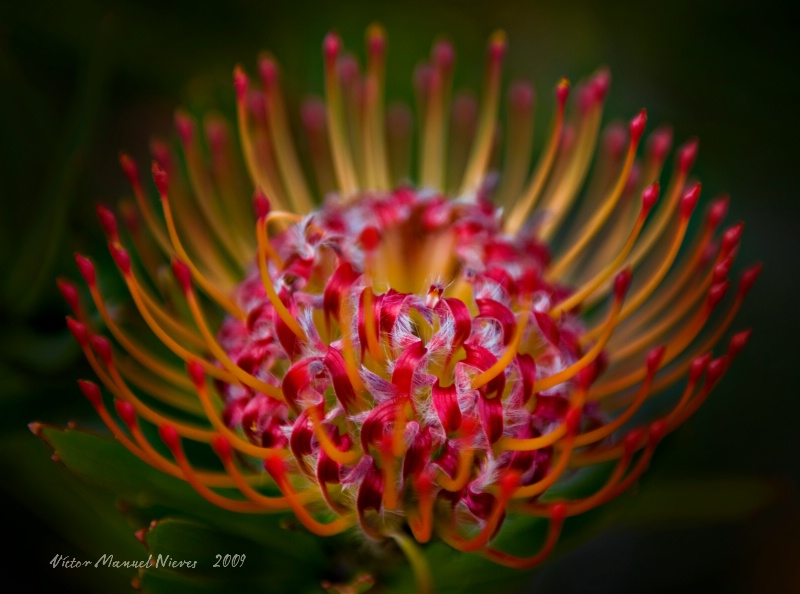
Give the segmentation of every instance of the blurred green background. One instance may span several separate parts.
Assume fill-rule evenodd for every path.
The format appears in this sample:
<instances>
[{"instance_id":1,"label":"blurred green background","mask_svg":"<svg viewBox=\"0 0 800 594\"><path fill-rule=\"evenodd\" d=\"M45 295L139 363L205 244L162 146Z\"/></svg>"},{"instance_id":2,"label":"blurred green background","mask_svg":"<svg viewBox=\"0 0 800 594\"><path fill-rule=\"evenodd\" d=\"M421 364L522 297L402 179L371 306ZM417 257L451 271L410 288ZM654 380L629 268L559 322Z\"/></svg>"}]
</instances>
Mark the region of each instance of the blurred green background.
<instances>
[{"instance_id":1,"label":"blurred green background","mask_svg":"<svg viewBox=\"0 0 800 594\"><path fill-rule=\"evenodd\" d=\"M703 182L705 198L728 191L732 198L729 221L746 221L740 264L763 260L766 270L738 317L737 328L754 327L753 339L726 379L694 419L660 446L649 474L638 487L639 496L660 501L665 513L643 521L627 506L617 507L605 530L531 575L527 588L533 592L672 592L700 585L717 592L800 591L800 514L796 494L800 481L800 405L796 396L799 324L796 260L800 250L796 171L800 157L800 81L796 24L786 4L680 1L647 5L640 2L383 1L359 2L175 1L0 2L0 271L0 438L4 539L14 551L3 567L6 581L18 573L31 592L57 584L62 591L123 591L130 576L51 569L47 563L57 553L96 559L86 536L93 528L80 514L103 499L48 460L49 450L25 428L31 420L97 426L91 410L73 381L91 375L63 325L66 309L56 291L55 276L77 277L71 254L76 248L102 254L102 239L93 210L96 201L112 202L128 191L116 161L121 148L145 162L150 135L170 136L173 111L179 104L200 111L215 106L231 109L230 70L239 61L254 71L255 57L262 48L272 50L283 65L289 96L322 91L321 39L334 28L360 53L365 27L375 19L385 24L389 37L389 97L409 98L412 67L427 55L434 37L446 33L458 48L457 86L478 86L486 37L500 26L510 35L506 80L525 76L537 85L539 134L548 122L552 85L564 74L577 81L602 64L611 67L612 83L606 116L627 118L645 105L651 123L671 122L677 143L696 135L702 140L695 172ZM769 503L744 512L720 513L756 481L772 491Z\"/></svg>"}]
</instances>

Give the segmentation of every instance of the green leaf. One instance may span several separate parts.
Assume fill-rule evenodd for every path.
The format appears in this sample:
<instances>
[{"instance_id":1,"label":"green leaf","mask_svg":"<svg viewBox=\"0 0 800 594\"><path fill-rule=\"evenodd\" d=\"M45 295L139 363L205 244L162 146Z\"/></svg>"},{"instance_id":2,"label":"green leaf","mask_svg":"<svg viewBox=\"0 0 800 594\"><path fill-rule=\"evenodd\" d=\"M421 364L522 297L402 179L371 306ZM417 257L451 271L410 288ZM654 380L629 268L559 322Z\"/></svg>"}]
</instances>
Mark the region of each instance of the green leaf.
<instances>
[{"instance_id":1,"label":"green leaf","mask_svg":"<svg viewBox=\"0 0 800 594\"><path fill-rule=\"evenodd\" d=\"M281 515L255 515L234 513L223 510L203 499L186 483L151 467L137 458L121 445L115 441L70 428L63 430L34 423L33 430L54 449L62 463L77 475L112 490L131 506L142 509L153 508L153 517L167 515L170 510L183 516L202 520L210 526L248 538L262 545L281 550L287 556L311 565L324 564L325 557L317 537L308 533L284 528Z\"/></svg>"},{"instance_id":2,"label":"green leaf","mask_svg":"<svg viewBox=\"0 0 800 594\"><path fill-rule=\"evenodd\" d=\"M177 518L167 518L158 522L147 532L145 540L155 565L140 571L142 588L146 592L174 592L177 588L182 592L300 592L318 590L322 577L318 568L287 555L281 548L268 547L244 538L238 538L198 522Z\"/></svg>"}]
</instances>

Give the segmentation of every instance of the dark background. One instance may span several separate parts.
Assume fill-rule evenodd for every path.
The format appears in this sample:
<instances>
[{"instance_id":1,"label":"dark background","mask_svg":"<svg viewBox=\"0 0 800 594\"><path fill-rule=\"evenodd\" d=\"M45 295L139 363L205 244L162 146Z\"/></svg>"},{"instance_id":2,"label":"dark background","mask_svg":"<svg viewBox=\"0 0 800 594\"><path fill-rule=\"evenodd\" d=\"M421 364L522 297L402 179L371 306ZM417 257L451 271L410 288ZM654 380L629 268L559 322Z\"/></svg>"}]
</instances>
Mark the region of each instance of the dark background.
<instances>
[{"instance_id":1,"label":"dark background","mask_svg":"<svg viewBox=\"0 0 800 594\"><path fill-rule=\"evenodd\" d=\"M4 539L16 552L3 564L4 581L16 573L30 586L107 590L123 585L86 584L78 574L53 570L46 564L56 552L94 559L79 543L92 528L61 502L63 490L74 494L82 488L49 462L47 449L25 429L31 419L58 423L93 417L73 381L89 374L63 326L65 311L52 281L58 274L78 278L71 257L74 248L102 251L93 206L96 201L111 202L128 190L116 162L121 148L144 160L150 135L169 136L173 111L179 104L200 112L211 106L231 110L230 72L237 61L254 70L256 54L264 48L273 51L283 65L289 96L322 91L321 41L327 30L337 29L349 47L361 50L364 28L375 19L385 24L389 37L389 97L410 97L410 73L438 34L448 34L458 50L457 86L478 86L486 37L499 26L510 36L505 80L525 76L537 84L539 134L549 116L551 87L564 74L577 81L605 63L613 72L606 116L628 117L646 105L651 123L671 122L677 143L695 134L702 141L695 172L704 183L704 198L728 191L732 199L728 221L746 221L740 263L765 262L764 274L739 315L736 328L753 327L752 341L712 398L683 429L664 442L639 490L643 495L674 479L685 481L690 496L735 500L741 480L768 484L772 494L768 503L744 515L699 514L692 522L655 521L616 525L532 575L531 592L671 592L696 588L739 593L800 591L800 513L795 498L800 484L797 377L798 213L797 170L800 159L800 85L796 19L781 4L679 1L649 4L638 2L335 2L120 2L3 2L0 8L0 290L0 438ZM730 480L732 493L700 493L709 479Z\"/></svg>"}]
</instances>

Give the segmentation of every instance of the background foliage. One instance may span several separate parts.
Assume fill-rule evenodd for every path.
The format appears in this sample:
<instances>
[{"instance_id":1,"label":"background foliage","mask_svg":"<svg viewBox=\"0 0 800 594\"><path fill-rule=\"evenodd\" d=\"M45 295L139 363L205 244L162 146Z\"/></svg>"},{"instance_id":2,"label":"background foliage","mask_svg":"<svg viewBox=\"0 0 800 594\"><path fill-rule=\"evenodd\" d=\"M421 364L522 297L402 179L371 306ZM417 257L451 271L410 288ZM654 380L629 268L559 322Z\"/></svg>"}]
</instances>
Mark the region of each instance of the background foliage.
<instances>
[{"instance_id":1,"label":"background foliage","mask_svg":"<svg viewBox=\"0 0 800 594\"><path fill-rule=\"evenodd\" d=\"M77 278L71 256L74 249L104 254L93 210L95 201L112 202L128 190L116 162L121 148L144 160L150 135L169 136L173 109L180 104L192 110L233 106L229 75L236 61L253 68L258 51L271 49L283 66L290 96L322 92L321 41L328 29L338 30L350 48L361 48L364 28L375 19L385 24L389 35L389 97L409 97L411 71L438 34L447 34L458 48L457 86L478 86L486 37L496 26L506 29L510 40L506 76L532 78L539 93L538 122L548 121L551 86L564 74L576 81L606 63L614 76L606 115L627 117L645 105L651 122L672 122L677 142L695 134L702 140L697 169L706 198L726 190L732 194L730 221L747 221L740 262L765 261L765 273L739 316L738 327L754 327L753 341L700 413L662 445L636 495L604 513L602 533L563 553L524 581L529 591L608 592L669 592L699 584L717 590L746 593L800 588L798 569L800 517L796 499L800 476L796 373L798 325L796 256L799 252L796 179L800 94L796 32L784 6L767 3L756 11L749 3L676 1L646 7L638 2L403 1L340 2L156 1L64 2L42 0L0 4L0 374L0 500L5 520L5 538L15 552L3 569L7 581L17 573L32 591L57 586L63 591L125 591L132 574L116 571L51 569L47 563L57 553L93 560L108 551L123 559L144 557L130 525L103 491L76 479L49 459L50 451L25 428L32 419L60 425L75 419L81 427L98 427L92 411L75 386L76 378L92 376L62 322L66 311L54 287L57 274Z\"/></svg>"}]
</instances>

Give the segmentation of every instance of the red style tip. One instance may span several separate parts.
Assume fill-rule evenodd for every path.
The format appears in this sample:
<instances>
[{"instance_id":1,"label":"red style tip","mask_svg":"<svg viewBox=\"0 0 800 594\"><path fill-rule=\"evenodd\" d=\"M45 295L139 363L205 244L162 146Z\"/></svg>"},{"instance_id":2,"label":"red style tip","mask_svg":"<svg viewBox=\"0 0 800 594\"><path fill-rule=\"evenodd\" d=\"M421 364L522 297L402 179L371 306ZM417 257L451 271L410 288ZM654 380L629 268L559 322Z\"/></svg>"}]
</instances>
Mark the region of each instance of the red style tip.
<instances>
[{"instance_id":1,"label":"red style tip","mask_svg":"<svg viewBox=\"0 0 800 594\"><path fill-rule=\"evenodd\" d=\"M626 434L623 439L623 447L626 455L630 456L637 450L644 436L644 431L641 427L633 429Z\"/></svg>"},{"instance_id":2,"label":"red style tip","mask_svg":"<svg viewBox=\"0 0 800 594\"><path fill-rule=\"evenodd\" d=\"M691 169L696 159L699 144L697 139L692 139L683 145L679 150L679 171L685 174Z\"/></svg>"},{"instance_id":3,"label":"red style tip","mask_svg":"<svg viewBox=\"0 0 800 594\"><path fill-rule=\"evenodd\" d=\"M139 180L138 169L135 162L125 153L120 153L119 160L123 172L128 179L130 184L135 187L138 187L140 182Z\"/></svg>"},{"instance_id":4,"label":"red style tip","mask_svg":"<svg viewBox=\"0 0 800 594\"><path fill-rule=\"evenodd\" d=\"M723 374L727 369L729 363L729 359L727 355L724 355L713 360L709 364L707 374L707 379L708 385L713 386L720 380Z\"/></svg>"},{"instance_id":5,"label":"red style tip","mask_svg":"<svg viewBox=\"0 0 800 594\"><path fill-rule=\"evenodd\" d=\"M455 61L455 52L451 43L445 40L436 43L432 50L432 61L435 66L441 70L447 72L452 68Z\"/></svg>"},{"instance_id":6,"label":"red style tip","mask_svg":"<svg viewBox=\"0 0 800 594\"><path fill-rule=\"evenodd\" d=\"M195 360L190 360L187 364L187 371L190 378L196 388L201 389L204 387L206 378L204 370L201 364Z\"/></svg>"},{"instance_id":7,"label":"red style tip","mask_svg":"<svg viewBox=\"0 0 800 594\"><path fill-rule=\"evenodd\" d=\"M278 68L274 59L268 56L264 56L259 61L258 65L259 73L264 89L269 90L273 88L277 80L278 72Z\"/></svg>"},{"instance_id":8,"label":"red style tip","mask_svg":"<svg viewBox=\"0 0 800 594\"><path fill-rule=\"evenodd\" d=\"M727 214L729 202L729 197L726 195L715 200L710 206L707 219L707 224L709 228L715 229L720 224Z\"/></svg>"},{"instance_id":9,"label":"red style tip","mask_svg":"<svg viewBox=\"0 0 800 594\"><path fill-rule=\"evenodd\" d=\"M259 189L257 189L253 198L253 203L255 214L259 220L264 220L269 215L271 208L269 200L263 192Z\"/></svg>"},{"instance_id":10,"label":"red style tip","mask_svg":"<svg viewBox=\"0 0 800 594\"><path fill-rule=\"evenodd\" d=\"M752 330L748 329L734 335L729 342L728 355L732 360L741 352L748 342L752 332Z\"/></svg>"},{"instance_id":11,"label":"red style tip","mask_svg":"<svg viewBox=\"0 0 800 594\"><path fill-rule=\"evenodd\" d=\"M591 93L594 99L598 103L602 103L606 98L610 85L610 72L607 68L603 68L590 80Z\"/></svg>"},{"instance_id":12,"label":"red style tip","mask_svg":"<svg viewBox=\"0 0 800 594\"><path fill-rule=\"evenodd\" d=\"M373 226L367 226L362 231L360 235L359 240L364 250L371 252L376 249L381 239L379 230Z\"/></svg>"},{"instance_id":13,"label":"red style tip","mask_svg":"<svg viewBox=\"0 0 800 594\"><path fill-rule=\"evenodd\" d=\"M562 112L565 107L569 94L570 90L570 81L566 78L562 78L559 82L556 87L556 96L559 108Z\"/></svg>"},{"instance_id":14,"label":"red style tip","mask_svg":"<svg viewBox=\"0 0 800 594\"><path fill-rule=\"evenodd\" d=\"M574 434L579 428L580 423L582 415L582 410L578 407L572 407L567 413L564 420L566 431L570 434Z\"/></svg>"},{"instance_id":15,"label":"red style tip","mask_svg":"<svg viewBox=\"0 0 800 594\"><path fill-rule=\"evenodd\" d=\"M552 523L557 524L562 524L566 517L567 513L567 505L562 502L553 504L550 508L550 518Z\"/></svg>"},{"instance_id":16,"label":"red style tip","mask_svg":"<svg viewBox=\"0 0 800 594\"><path fill-rule=\"evenodd\" d=\"M134 406L129 402L119 400L115 400L114 405L117 413L127 427L134 428L137 424L137 415Z\"/></svg>"},{"instance_id":17,"label":"red style tip","mask_svg":"<svg viewBox=\"0 0 800 594\"><path fill-rule=\"evenodd\" d=\"M646 126L647 116L646 110L642 109L638 115L631 120L630 125L631 144L634 145L638 144Z\"/></svg>"},{"instance_id":18,"label":"red style tip","mask_svg":"<svg viewBox=\"0 0 800 594\"><path fill-rule=\"evenodd\" d=\"M104 233L109 240L115 242L119 241L117 221L112 211L102 205L98 204L96 208L97 215Z\"/></svg>"},{"instance_id":19,"label":"red style tip","mask_svg":"<svg viewBox=\"0 0 800 594\"><path fill-rule=\"evenodd\" d=\"M510 86L509 93L509 100L513 109L523 112L529 112L533 104L535 95L533 85L527 81L517 81Z\"/></svg>"},{"instance_id":20,"label":"red style tip","mask_svg":"<svg viewBox=\"0 0 800 594\"><path fill-rule=\"evenodd\" d=\"M714 309L724 297L729 287L730 282L726 281L713 285L709 291L707 301L707 305L709 309Z\"/></svg>"},{"instance_id":21,"label":"red style tip","mask_svg":"<svg viewBox=\"0 0 800 594\"><path fill-rule=\"evenodd\" d=\"M747 295L760 275L763 268L763 263L758 263L743 273L740 283L739 291L742 296L743 297Z\"/></svg>"},{"instance_id":22,"label":"red style tip","mask_svg":"<svg viewBox=\"0 0 800 594\"><path fill-rule=\"evenodd\" d=\"M180 451L180 437L175 427L168 424L161 424L158 429L159 436L168 448L174 455Z\"/></svg>"},{"instance_id":23,"label":"red style tip","mask_svg":"<svg viewBox=\"0 0 800 594\"><path fill-rule=\"evenodd\" d=\"M337 33L331 32L325 36L323 43L323 52L329 64L335 62L341 48L341 43Z\"/></svg>"},{"instance_id":24,"label":"red style tip","mask_svg":"<svg viewBox=\"0 0 800 594\"><path fill-rule=\"evenodd\" d=\"M663 162L672 144L672 129L668 126L662 126L655 130L650 136L648 142L648 152L655 161L659 163Z\"/></svg>"},{"instance_id":25,"label":"red style tip","mask_svg":"<svg viewBox=\"0 0 800 594\"><path fill-rule=\"evenodd\" d=\"M680 206L681 215L684 219L690 217L694 210L699 199L701 188L701 183L696 183L688 190L685 193L681 199Z\"/></svg>"},{"instance_id":26,"label":"red style tip","mask_svg":"<svg viewBox=\"0 0 800 594\"><path fill-rule=\"evenodd\" d=\"M276 480L284 474L284 465L283 461L280 457L276 455L272 455L267 458L264 463L264 467L272 477Z\"/></svg>"},{"instance_id":27,"label":"red style tip","mask_svg":"<svg viewBox=\"0 0 800 594\"><path fill-rule=\"evenodd\" d=\"M507 47L506 35L504 31L498 30L493 33L490 39L488 49L489 57L492 62L499 63L504 57Z\"/></svg>"},{"instance_id":28,"label":"red style tip","mask_svg":"<svg viewBox=\"0 0 800 594\"><path fill-rule=\"evenodd\" d=\"M744 227L743 223L738 223L738 224L730 228L724 233L721 248L721 255L726 256L730 255L737 248L740 241L742 232Z\"/></svg>"},{"instance_id":29,"label":"red style tip","mask_svg":"<svg viewBox=\"0 0 800 594\"><path fill-rule=\"evenodd\" d=\"M373 56L381 56L385 52L386 44L386 37L383 28L377 24L373 24L368 29L367 51Z\"/></svg>"},{"instance_id":30,"label":"red style tip","mask_svg":"<svg viewBox=\"0 0 800 594\"><path fill-rule=\"evenodd\" d=\"M111 366L112 362L112 350L110 342L107 338L99 335L93 335L90 339L90 343L93 351L99 356L106 366Z\"/></svg>"},{"instance_id":31,"label":"red style tip","mask_svg":"<svg viewBox=\"0 0 800 594\"><path fill-rule=\"evenodd\" d=\"M175 114L175 126L182 143L185 147L191 145L194 137L194 124L188 114L182 110L178 110Z\"/></svg>"},{"instance_id":32,"label":"red style tip","mask_svg":"<svg viewBox=\"0 0 800 594\"><path fill-rule=\"evenodd\" d=\"M217 435L212 439L211 444L213 450L220 459L224 462L231 460L232 448L229 440L225 437L221 435Z\"/></svg>"},{"instance_id":33,"label":"red style tip","mask_svg":"<svg viewBox=\"0 0 800 594\"><path fill-rule=\"evenodd\" d=\"M666 347L662 345L650 350L646 359L647 374L651 376L655 375L659 368L666 352Z\"/></svg>"},{"instance_id":34,"label":"red style tip","mask_svg":"<svg viewBox=\"0 0 800 594\"><path fill-rule=\"evenodd\" d=\"M153 161L151 170L153 178L162 199L166 198L168 191L169 177L166 171L157 161Z\"/></svg>"},{"instance_id":35,"label":"red style tip","mask_svg":"<svg viewBox=\"0 0 800 594\"><path fill-rule=\"evenodd\" d=\"M95 408L99 408L102 404L102 395L98 386L93 382L85 380L78 380L78 384L81 391Z\"/></svg>"},{"instance_id":36,"label":"red style tip","mask_svg":"<svg viewBox=\"0 0 800 594\"><path fill-rule=\"evenodd\" d=\"M112 244L109 246L111 254L116 264L124 276L128 277L131 273L131 261L128 252L123 248Z\"/></svg>"},{"instance_id":37,"label":"red style tip","mask_svg":"<svg viewBox=\"0 0 800 594\"><path fill-rule=\"evenodd\" d=\"M660 192L660 186L657 181L645 189L642 194L642 210L643 214L647 215L659 198Z\"/></svg>"},{"instance_id":38,"label":"red style tip","mask_svg":"<svg viewBox=\"0 0 800 594\"><path fill-rule=\"evenodd\" d=\"M188 295L192 290L191 272L189 267L183 262L177 258L172 260L172 269L175 277L181 287L183 292Z\"/></svg>"},{"instance_id":39,"label":"red style tip","mask_svg":"<svg viewBox=\"0 0 800 594\"><path fill-rule=\"evenodd\" d=\"M630 267L628 267L617 274L614 281L614 290L616 299L621 301L629 289L632 277L632 271Z\"/></svg>"},{"instance_id":40,"label":"red style tip","mask_svg":"<svg viewBox=\"0 0 800 594\"><path fill-rule=\"evenodd\" d=\"M651 424L649 430L649 437L651 442L654 446L658 444L663 438L666 434L667 430L667 424L664 420L660 420Z\"/></svg>"},{"instance_id":41,"label":"red style tip","mask_svg":"<svg viewBox=\"0 0 800 594\"><path fill-rule=\"evenodd\" d=\"M154 160L169 174L173 169L173 157L170 149L166 142L158 139L152 139L150 143L150 149Z\"/></svg>"},{"instance_id":42,"label":"red style tip","mask_svg":"<svg viewBox=\"0 0 800 594\"><path fill-rule=\"evenodd\" d=\"M82 347L88 345L88 331L86 325L69 316L66 317L67 325L69 330L77 341Z\"/></svg>"},{"instance_id":43,"label":"red style tip","mask_svg":"<svg viewBox=\"0 0 800 594\"><path fill-rule=\"evenodd\" d=\"M78 253L76 253L74 257L80 272L85 281L90 287L94 287L96 284L96 277L94 265L88 258Z\"/></svg>"},{"instance_id":44,"label":"red style tip","mask_svg":"<svg viewBox=\"0 0 800 594\"><path fill-rule=\"evenodd\" d=\"M499 485L501 496L505 499L510 499L520 484L521 478L518 472L514 471L507 471L502 474L499 479Z\"/></svg>"},{"instance_id":45,"label":"red style tip","mask_svg":"<svg viewBox=\"0 0 800 594\"><path fill-rule=\"evenodd\" d=\"M67 280L59 278L57 281L58 288L62 296L72 311L77 315L80 313L80 298L77 289L74 284Z\"/></svg>"},{"instance_id":46,"label":"red style tip","mask_svg":"<svg viewBox=\"0 0 800 594\"><path fill-rule=\"evenodd\" d=\"M696 383L705 372L711 359L711 353L707 353L695 358L692 362L689 374L689 381L692 383Z\"/></svg>"},{"instance_id":47,"label":"red style tip","mask_svg":"<svg viewBox=\"0 0 800 594\"><path fill-rule=\"evenodd\" d=\"M720 262L714 267L712 277L712 284L716 284L725 281L727 278L731 268L733 259L729 257L724 260Z\"/></svg>"},{"instance_id":48,"label":"red style tip","mask_svg":"<svg viewBox=\"0 0 800 594\"><path fill-rule=\"evenodd\" d=\"M241 66L237 65L234 69L233 76L233 83L238 102L240 103L244 102L248 87L248 78Z\"/></svg>"}]
</instances>

